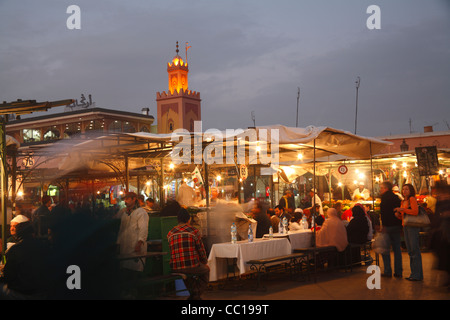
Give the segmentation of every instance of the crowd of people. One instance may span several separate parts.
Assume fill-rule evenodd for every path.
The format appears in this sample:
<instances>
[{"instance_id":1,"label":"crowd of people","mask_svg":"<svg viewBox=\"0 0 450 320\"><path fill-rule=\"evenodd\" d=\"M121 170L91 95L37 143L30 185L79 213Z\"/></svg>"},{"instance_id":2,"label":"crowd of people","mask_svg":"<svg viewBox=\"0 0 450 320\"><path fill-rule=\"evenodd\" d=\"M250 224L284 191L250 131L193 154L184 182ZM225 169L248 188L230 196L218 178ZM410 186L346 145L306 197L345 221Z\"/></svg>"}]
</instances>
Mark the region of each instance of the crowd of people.
<instances>
[{"instance_id":1,"label":"crowd of people","mask_svg":"<svg viewBox=\"0 0 450 320\"><path fill-rule=\"evenodd\" d=\"M424 277L422 262L421 247L425 245L434 253L437 260L438 269L450 274L450 186L438 183L435 188L436 197L429 197L427 209L431 222L430 227L409 226L404 223L406 215L415 216L419 214L419 205L417 201L414 186L410 184L403 185L401 190L388 181L380 184L380 213L375 213L370 204L360 204L356 200L350 209L343 211L343 204L339 201L335 203L333 207L328 209L325 217L320 199L313 188L310 193L311 199L315 200L312 206L303 209L295 207L291 191L286 191L283 197L275 208L269 208L264 215L260 204L254 204L254 208L251 212L251 216L258 222L256 237L261 237L268 232L271 225L274 232L278 232L280 220L286 217L289 222L289 230L295 231L301 229L300 221L306 216L309 228L316 228L316 246L336 246L338 253L346 250L349 244L363 244L374 239L375 235L382 234L385 240L386 251L382 254L383 266L383 277L390 277L403 278L402 243L408 252L411 273L404 278L410 281L422 281ZM361 201L366 193L363 183L354 191L362 196L356 197ZM426 231L429 236L427 242L423 243L420 237L421 231ZM393 250L394 264L392 269L390 250Z\"/></svg>"},{"instance_id":2,"label":"crowd of people","mask_svg":"<svg viewBox=\"0 0 450 320\"><path fill-rule=\"evenodd\" d=\"M21 299L48 298L52 299L81 298L120 298L120 286L117 279L123 279L123 271L127 270L129 276L143 271L143 264L132 260L116 263L117 254L129 254L147 251L149 212L159 209L153 200L130 192L123 196L124 207L112 215L110 219L100 219L90 210L81 208L76 211L62 204L53 205L50 197L44 195L40 206L31 214L18 207L18 213L10 222L10 236L7 240L7 251L2 255L7 259L2 271L0 299ZM350 243L362 244L373 239L375 234L383 234L393 252L394 264L392 269L390 251L383 253L383 276L403 278L403 268L401 242L403 237L409 257L411 273L405 279L412 281L423 281L423 273L420 238L421 228L408 226L404 222L406 215L419 215L419 205L416 200L414 187L409 184L403 185L400 196L394 193L394 186L387 180L380 185L380 212L378 217L369 206L355 203L349 211L343 211L342 203L338 202L324 213L322 203L313 188L310 193L311 203L309 207L296 208L290 191L285 192L278 205L273 208L265 208L262 203L253 201L247 216L257 222L255 238L262 238L272 228L274 233L279 232L280 221L288 220L288 230L297 231L305 228L305 219L308 228L315 228L317 246L335 246L338 252L344 252ZM190 275L185 282L193 299L199 299L207 286L209 275L206 250L201 233L194 224L186 206L195 197L187 187L178 198L182 205L177 201L171 201L159 211L161 215L178 216L178 224L167 235L171 253L170 265L173 271ZM437 269L450 273L450 186L438 184L436 188L436 200L433 204L435 210L428 231L430 236L429 247L438 259ZM67 289L67 266L78 265L83 271L83 290L77 291ZM211 203L219 207L220 202L215 195Z\"/></svg>"}]
</instances>

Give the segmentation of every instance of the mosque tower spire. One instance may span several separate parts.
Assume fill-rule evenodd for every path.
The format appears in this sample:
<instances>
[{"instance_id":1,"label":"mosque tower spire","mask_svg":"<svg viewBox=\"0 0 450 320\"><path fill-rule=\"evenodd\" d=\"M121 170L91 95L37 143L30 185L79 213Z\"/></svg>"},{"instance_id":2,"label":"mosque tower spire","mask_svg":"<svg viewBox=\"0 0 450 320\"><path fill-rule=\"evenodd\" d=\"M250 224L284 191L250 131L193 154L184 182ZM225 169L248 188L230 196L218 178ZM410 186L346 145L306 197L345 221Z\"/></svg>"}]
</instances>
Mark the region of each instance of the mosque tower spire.
<instances>
[{"instance_id":1,"label":"mosque tower spire","mask_svg":"<svg viewBox=\"0 0 450 320\"><path fill-rule=\"evenodd\" d=\"M167 94L164 90L162 93L157 92L157 117L158 133L169 133L179 128L183 128L191 132L194 130L194 121L201 121L201 104L200 93L188 89L188 76L189 70L187 62L183 61L179 54L179 46L177 40L176 45L176 53L171 62L167 62L168 84L168 89Z\"/></svg>"}]
</instances>

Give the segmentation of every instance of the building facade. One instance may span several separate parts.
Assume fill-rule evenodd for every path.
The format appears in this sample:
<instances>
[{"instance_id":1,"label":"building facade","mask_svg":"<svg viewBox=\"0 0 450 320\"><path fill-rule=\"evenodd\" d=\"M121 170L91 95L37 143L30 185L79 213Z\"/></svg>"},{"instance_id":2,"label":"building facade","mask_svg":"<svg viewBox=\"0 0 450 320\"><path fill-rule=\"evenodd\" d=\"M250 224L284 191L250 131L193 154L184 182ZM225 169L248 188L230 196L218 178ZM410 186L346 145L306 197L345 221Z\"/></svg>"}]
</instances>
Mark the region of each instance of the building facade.
<instances>
[{"instance_id":1,"label":"building facade","mask_svg":"<svg viewBox=\"0 0 450 320\"><path fill-rule=\"evenodd\" d=\"M379 153L382 154L386 154L402 152L406 151L410 151L414 152L416 147L420 147L435 146L439 149L445 149L450 148L450 131L443 131L435 132L429 127L425 127L423 133L415 133L399 135L395 135L376 137L383 140L393 142L393 145L388 146Z\"/></svg>"},{"instance_id":2,"label":"building facade","mask_svg":"<svg viewBox=\"0 0 450 320\"><path fill-rule=\"evenodd\" d=\"M6 130L7 134L12 136L19 141L22 145L47 143L63 139L69 139L74 136L82 136L92 132L114 133L123 132L151 132L154 117L150 115L146 111L142 114L99 108L85 109L18 120L10 121L6 126Z\"/></svg>"}]
</instances>

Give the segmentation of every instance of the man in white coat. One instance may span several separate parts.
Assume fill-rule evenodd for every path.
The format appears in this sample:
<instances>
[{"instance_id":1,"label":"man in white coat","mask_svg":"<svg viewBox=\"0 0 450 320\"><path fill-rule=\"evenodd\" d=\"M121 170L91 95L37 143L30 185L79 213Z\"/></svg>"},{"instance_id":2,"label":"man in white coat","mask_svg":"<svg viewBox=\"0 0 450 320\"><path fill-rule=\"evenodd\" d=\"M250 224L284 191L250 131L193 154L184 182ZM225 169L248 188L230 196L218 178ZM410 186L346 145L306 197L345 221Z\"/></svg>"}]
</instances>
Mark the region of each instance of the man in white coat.
<instances>
[{"instance_id":1,"label":"man in white coat","mask_svg":"<svg viewBox=\"0 0 450 320\"><path fill-rule=\"evenodd\" d=\"M182 180L181 182L181 186L179 187L178 192L177 200L181 206L189 207L194 205L196 197L196 194L193 188L188 185Z\"/></svg>"},{"instance_id":2,"label":"man in white coat","mask_svg":"<svg viewBox=\"0 0 450 320\"><path fill-rule=\"evenodd\" d=\"M145 209L139 207L137 200L137 195L133 192L128 192L124 199L126 207L119 211L118 216L121 220L121 222L117 241L119 245L121 255L137 253L143 253L147 251L147 243L149 216ZM122 262L121 265L124 268L139 271L143 271L144 266L140 259L138 261L132 260L127 260Z\"/></svg>"}]
</instances>

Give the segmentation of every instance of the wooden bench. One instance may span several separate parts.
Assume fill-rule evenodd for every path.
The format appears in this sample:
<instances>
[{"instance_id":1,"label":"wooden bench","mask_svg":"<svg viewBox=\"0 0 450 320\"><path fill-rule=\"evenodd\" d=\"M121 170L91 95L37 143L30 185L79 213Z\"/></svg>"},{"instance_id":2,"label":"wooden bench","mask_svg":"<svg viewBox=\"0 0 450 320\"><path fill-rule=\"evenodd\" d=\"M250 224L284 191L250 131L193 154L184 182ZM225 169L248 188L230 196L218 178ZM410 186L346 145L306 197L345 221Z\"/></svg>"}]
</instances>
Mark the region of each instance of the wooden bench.
<instances>
[{"instance_id":1,"label":"wooden bench","mask_svg":"<svg viewBox=\"0 0 450 320\"><path fill-rule=\"evenodd\" d=\"M322 247L310 247L293 249L294 253L298 253L306 255L308 257L308 261L307 266L308 272L310 275L312 266L314 267L314 281L316 282L317 269L318 261L318 256L321 254L329 254L332 256L337 256L338 254L336 247L332 246L326 246Z\"/></svg>"},{"instance_id":2,"label":"wooden bench","mask_svg":"<svg viewBox=\"0 0 450 320\"><path fill-rule=\"evenodd\" d=\"M350 271L353 271L353 265L359 265L364 262L364 265L368 265L372 264L374 260L370 254L372 246L372 241L368 241L362 244L354 243L350 243L346 249L345 264L345 269L350 268ZM354 257L354 251L356 255L360 257L357 261L353 261ZM356 251L355 249L360 249ZM355 252L358 251L358 253Z\"/></svg>"},{"instance_id":3,"label":"wooden bench","mask_svg":"<svg viewBox=\"0 0 450 320\"><path fill-rule=\"evenodd\" d=\"M284 264L285 268L289 269L291 277L292 277L296 270L301 271L302 269L302 264L307 261L307 256L302 253L292 253L292 254L274 257L262 259L255 259L245 262L250 265L250 269L256 271L257 275L257 285L255 291L261 287L261 277L269 271L269 269L275 266L279 266L280 264ZM266 290L266 286L262 286L262 290Z\"/></svg>"}]
</instances>

